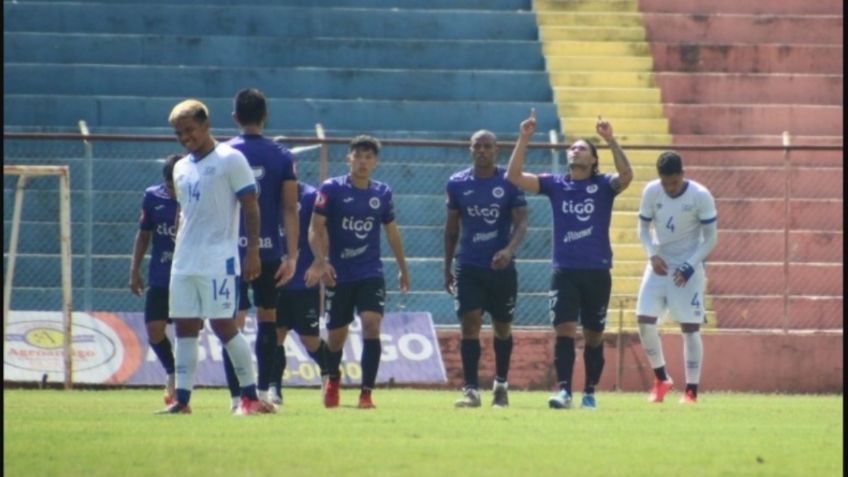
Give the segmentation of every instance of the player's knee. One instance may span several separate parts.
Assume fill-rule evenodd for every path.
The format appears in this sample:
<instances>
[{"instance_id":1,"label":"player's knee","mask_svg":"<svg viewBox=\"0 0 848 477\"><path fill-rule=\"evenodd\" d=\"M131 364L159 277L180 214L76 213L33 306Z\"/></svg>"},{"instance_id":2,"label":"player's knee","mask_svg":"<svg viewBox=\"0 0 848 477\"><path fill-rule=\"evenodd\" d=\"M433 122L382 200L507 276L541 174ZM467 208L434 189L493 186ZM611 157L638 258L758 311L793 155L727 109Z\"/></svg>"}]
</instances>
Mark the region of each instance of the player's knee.
<instances>
[{"instance_id":1,"label":"player's knee","mask_svg":"<svg viewBox=\"0 0 848 477\"><path fill-rule=\"evenodd\" d=\"M587 330L584 329L584 335L585 345L592 348L595 348L599 346L603 343L603 332Z\"/></svg>"},{"instance_id":2,"label":"player's knee","mask_svg":"<svg viewBox=\"0 0 848 477\"><path fill-rule=\"evenodd\" d=\"M210 326L215 334L220 340L222 344L225 344L237 334L238 334L239 330L236 324L235 320L227 319L209 319Z\"/></svg>"},{"instance_id":3,"label":"player's knee","mask_svg":"<svg viewBox=\"0 0 848 477\"><path fill-rule=\"evenodd\" d=\"M577 322L575 321L566 322L560 323L555 326L555 331L557 336L576 338L577 332Z\"/></svg>"},{"instance_id":4,"label":"player's knee","mask_svg":"<svg viewBox=\"0 0 848 477\"><path fill-rule=\"evenodd\" d=\"M300 340L304 347L310 352L315 352L319 349L320 345L320 338L317 336L305 336L301 335Z\"/></svg>"},{"instance_id":5,"label":"player's knee","mask_svg":"<svg viewBox=\"0 0 848 477\"><path fill-rule=\"evenodd\" d=\"M637 323L642 324L656 324L657 322L657 317L646 316L644 315L639 315L637 318Z\"/></svg>"},{"instance_id":6,"label":"player's knee","mask_svg":"<svg viewBox=\"0 0 848 477\"><path fill-rule=\"evenodd\" d=\"M378 339L380 334L380 325L382 317L381 315L374 313L363 313L361 317L363 337L369 339Z\"/></svg>"},{"instance_id":7,"label":"player's knee","mask_svg":"<svg viewBox=\"0 0 848 477\"><path fill-rule=\"evenodd\" d=\"M508 340L511 334L511 323L493 320L492 322L493 326L493 333L496 339L503 340Z\"/></svg>"},{"instance_id":8,"label":"player's knee","mask_svg":"<svg viewBox=\"0 0 848 477\"><path fill-rule=\"evenodd\" d=\"M282 345L284 342L287 336L288 330L288 328L284 327L277 327L276 330L276 336L278 345Z\"/></svg>"},{"instance_id":9,"label":"player's knee","mask_svg":"<svg viewBox=\"0 0 848 477\"><path fill-rule=\"evenodd\" d=\"M700 324L698 323L682 323L681 326L681 331L684 333L692 333L699 332L700 328Z\"/></svg>"},{"instance_id":10,"label":"player's knee","mask_svg":"<svg viewBox=\"0 0 848 477\"><path fill-rule=\"evenodd\" d=\"M175 321L176 336L179 338L194 338L198 337L202 324L202 319L180 319Z\"/></svg>"},{"instance_id":11,"label":"player's knee","mask_svg":"<svg viewBox=\"0 0 848 477\"><path fill-rule=\"evenodd\" d=\"M146 328L148 336L148 341L153 344L158 343L165 337L165 333L166 321L164 320L159 320L146 323Z\"/></svg>"},{"instance_id":12,"label":"player's knee","mask_svg":"<svg viewBox=\"0 0 848 477\"><path fill-rule=\"evenodd\" d=\"M482 313L478 310L477 310L463 314L460 320L461 322L461 327L463 338L469 339L478 337L482 327Z\"/></svg>"}]
</instances>

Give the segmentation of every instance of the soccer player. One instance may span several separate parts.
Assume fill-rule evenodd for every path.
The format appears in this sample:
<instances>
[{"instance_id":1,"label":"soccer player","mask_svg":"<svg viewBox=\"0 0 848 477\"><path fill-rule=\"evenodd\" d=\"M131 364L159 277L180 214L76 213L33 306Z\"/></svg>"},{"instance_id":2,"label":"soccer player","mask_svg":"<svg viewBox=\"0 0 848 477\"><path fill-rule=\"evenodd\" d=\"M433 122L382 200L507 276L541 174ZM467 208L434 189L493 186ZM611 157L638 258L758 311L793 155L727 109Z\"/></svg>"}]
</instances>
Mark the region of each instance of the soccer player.
<instances>
[{"instance_id":1,"label":"soccer player","mask_svg":"<svg viewBox=\"0 0 848 477\"><path fill-rule=\"evenodd\" d=\"M653 180L646 185L642 195L639 212L639 234L641 243L649 259L640 288L637 303L637 318L641 343L655 374L649 402L660 403L673 384L671 378L667 376L661 343L656 324L661 312L668 310L672 319L680 324L683 335L686 389L680 403L693 404L697 401L698 387L703 359L703 347L699 329L705 318L704 304L705 276L703 261L715 246L717 239L717 214L714 199L708 189L695 181L685 179L681 158L677 153L669 151L661 153L657 162L658 180ZM653 223L653 238L649 232Z\"/></svg>"},{"instance_id":2,"label":"soccer player","mask_svg":"<svg viewBox=\"0 0 848 477\"><path fill-rule=\"evenodd\" d=\"M339 368L349 325L354 319L354 311L358 313L362 321L363 347L361 357L362 381L358 407L362 409L374 408L371 395L375 382L381 356L380 325L384 311L385 283L380 255L380 223L384 229L398 267L399 290L405 293L409 287L409 278L400 234L395 221L391 188L387 184L369 178L377 164L380 145L378 140L370 136L360 135L351 140L347 156L349 174L328 179L320 186L309 228L309 243L315 259L306 272L305 281L308 288L322 281L325 285L325 310L327 314L328 344L327 364L328 380L324 388L324 406L330 408L339 406L340 373Z\"/></svg>"},{"instance_id":3,"label":"soccer player","mask_svg":"<svg viewBox=\"0 0 848 477\"><path fill-rule=\"evenodd\" d=\"M298 257L297 240L299 233L297 180L294 168L294 157L286 148L261 135L268 116L265 94L255 89L239 90L234 99L233 119L240 128L240 135L225 143L245 155L258 184L256 193L261 216L259 245L260 250L261 272L257 279L249 283L243 280L240 284L239 310L237 316L237 325L243 329L248 309L252 306L247 292L250 286L253 291L253 301L257 308L257 333L255 345L257 364L257 386L259 398L267 403L273 403L274 399L268 391L277 352L276 316L277 286L286 283L294 273ZM231 394L233 411L238 407L240 391L228 353L224 350L225 371ZM243 260L248 246L244 220L240 220L239 255ZM281 260L283 253L280 231L281 221L286 233L286 247L285 260Z\"/></svg>"},{"instance_id":4,"label":"soccer player","mask_svg":"<svg viewBox=\"0 0 848 477\"><path fill-rule=\"evenodd\" d=\"M176 241L169 288L169 309L176 326L176 346L175 361L177 401L160 413L191 413L189 404L198 358L198 336L204 319L208 319L212 330L225 345L233 363L242 391L239 415L273 412L273 408L258 400L249 344L236 325L234 318L237 308L241 263L238 252L238 229L240 208L244 208L247 249L241 274L248 281L256 279L260 273L259 242L259 210L256 198L256 185L252 170L242 154L228 145L217 143L211 135L208 110L204 104L194 99L187 99L175 105L168 117L178 139L190 154L176 163L173 171L178 211Z\"/></svg>"},{"instance_id":5,"label":"soccer player","mask_svg":"<svg viewBox=\"0 0 848 477\"><path fill-rule=\"evenodd\" d=\"M572 379L575 356L575 341L578 322L582 326L585 343L584 358L586 376L581 408L596 410L595 387L600 379L604 365L603 338L611 289L612 252L609 237L613 203L616 196L627 188L633 177L633 171L625 154L614 138L612 125L599 117L596 126L596 131L606 142L612 151L617 174L601 174L598 169L599 160L595 146L583 138L575 140L568 149L569 173L565 175L542 174L538 176L522 171L525 151L536 125L535 110L531 110L530 116L520 124L520 134L509 163L507 178L525 191L547 195L552 207L554 229L553 244L553 271L550 290L550 312L556 335L554 354L559 391L548 399L549 407L557 409L570 408L572 403Z\"/></svg>"},{"instance_id":6,"label":"soccer player","mask_svg":"<svg viewBox=\"0 0 848 477\"><path fill-rule=\"evenodd\" d=\"M298 182L300 233L298 244L299 252L295 275L279 292L276 310L277 339L278 345L274 363L271 387L276 398L282 403L282 376L286 366L286 356L283 344L289 331L295 330L311 358L318 364L322 378L327 374L326 364L327 344L319 335L320 290L317 284L307 288L304 277L306 270L313 261L314 257L309 247L308 236L309 223L311 219L318 190L306 183Z\"/></svg>"},{"instance_id":7,"label":"soccer player","mask_svg":"<svg viewBox=\"0 0 848 477\"><path fill-rule=\"evenodd\" d=\"M164 399L166 406L175 403L175 376L174 359L171 342L165 334L166 324L170 323L168 308L168 286L174 249L175 225L177 207L172 173L175 164L183 155L175 154L166 158L162 170L164 182L145 189L139 220L139 228L135 237L129 276L129 288L133 294L140 297L144 290L144 281L141 274L140 267L152 238L152 248L148 271L149 287L146 294L144 315L149 344L162 365L167 375Z\"/></svg>"},{"instance_id":8,"label":"soccer player","mask_svg":"<svg viewBox=\"0 0 848 477\"><path fill-rule=\"evenodd\" d=\"M455 306L462 328L461 355L465 382L463 397L455 402L456 407L479 407L481 403L478 387L478 368L481 351L479 338L484 312L488 312L492 320L496 369L493 386L493 407L508 407L507 379L513 343L511 329L517 294L517 274L514 264L514 253L527 231L527 212L524 192L506 180L504 169L496 166L497 148L496 136L491 131L481 130L472 134L470 150L473 166L452 175L447 184L447 217L444 234L444 285L447 292L455 296ZM451 268L458 240L460 243L455 278Z\"/></svg>"}]
</instances>

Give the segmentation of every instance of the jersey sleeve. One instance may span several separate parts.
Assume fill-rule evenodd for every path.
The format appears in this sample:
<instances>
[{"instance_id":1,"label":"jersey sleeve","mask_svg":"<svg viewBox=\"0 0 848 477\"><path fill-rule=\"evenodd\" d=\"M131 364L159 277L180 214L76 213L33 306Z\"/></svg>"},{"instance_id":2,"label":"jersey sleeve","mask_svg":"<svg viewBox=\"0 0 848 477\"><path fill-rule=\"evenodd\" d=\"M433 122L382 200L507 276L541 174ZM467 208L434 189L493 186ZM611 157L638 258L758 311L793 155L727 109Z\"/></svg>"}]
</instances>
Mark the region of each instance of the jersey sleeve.
<instances>
[{"instance_id":1,"label":"jersey sleeve","mask_svg":"<svg viewBox=\"0 0 848 477\"><path fill-rule=\"evenodd\" d=\"M653 220L653 211L650 203L651 201L651 185L650 183L643 188L642 196L640 201L639 216L640 220L644 221L649 222Z\"/></svg>"},{"instance_id":2,"label":"jersey sleeve","mask_svg":"<svg viewBox=\"0 0 848 477\"><path fill-rule=\"evenodd\" d=\"M526 207L527 205L526 197L524 191L510 183L507 182L508 188L511 192L509 207L512 208Z\"/></svg>"},{"instance_id":3,"label":"jersey sleeve","mask_svg":"<svg viewBox=\"0 0 848 477\"><path fill-rule=\"evenodd\" d=\"M385 193L384 200L385 204L381 216L381 223L385 224L389 224L395 220L393 196L391 189L387 188Z\"/></svg>"},{"instance_id":4,"label":"jersey sleeve","mask_svg":"<svg viewBox=\"0 0 848 477\"><path fill-rule=\"evenodd\" d=\"M539 195L550 195L552 188L553 190L554 180L555 180L553 175L545 173L538 175L539 189Z\"/></svg>"},{"instance_id":5,"label":"jersey sleeve","mask_svg":"<svg viewBox=\"0 0 848 477\"><path fill-rule=\"evenodd\" d=\"M289 151L281 148L282 164L282 181L297 180L296 168L294 155Z\"/></svg>"},{"instance_id":6,"label":"jersey sleeve","mask_svg":"<svg viewBox=\"0 0 848 477\"><path fill-rule=\"evenodd\" d=\"M446 205L448 209L454 210L458 210L459 206L456 195L455 190L455 181L449 181L446 186Z\"/></svg>"},{"instance_id":7,"label":"jersey sleeve","mask_svg":"<svg viewBox=\"0 0 848 477\"><path fill-rule=\"evenodd\" d=\"M243 194L256 191L256 185L254 173L244 155L236 150L228 163L228 177L232 191L234 192L236 196L241 197Z\"/></svg>"},{"instance_id":8,"label":"jersey sleeve","mask_svg":"<svg viewBox=\"0 0 848 477\"><path fill-rule=\"evenodd\" d=\"M702 224L707 224L715 222L717 219L717 212L714 198L707 188L702 188L698 203L698 218Z\"/></svg>"},{"instance_id":9,"label":"jersey sleeve","mask_svg":"<svg viewBox=\"0 0 848 477\"><path fill-rule=\"evenodd\" d=\"M329 215L332 200L332 185L328 182L323 183L317 192L313 209L313 213L324 216Z\"/></svg>"},{"instance_id":10,"label":"jersey sleeve","mask_svg":"<svg viewBox=\"0 0 848 477\"><path fill-rule=\"evenodd\" d=\"M153 217L151 209L152 209L151 204L152 200L151 194L145 193L140 211L139 224L139 229L147 231L153 230L154 226L152 218Z\"/></svg>"}]
</instances>

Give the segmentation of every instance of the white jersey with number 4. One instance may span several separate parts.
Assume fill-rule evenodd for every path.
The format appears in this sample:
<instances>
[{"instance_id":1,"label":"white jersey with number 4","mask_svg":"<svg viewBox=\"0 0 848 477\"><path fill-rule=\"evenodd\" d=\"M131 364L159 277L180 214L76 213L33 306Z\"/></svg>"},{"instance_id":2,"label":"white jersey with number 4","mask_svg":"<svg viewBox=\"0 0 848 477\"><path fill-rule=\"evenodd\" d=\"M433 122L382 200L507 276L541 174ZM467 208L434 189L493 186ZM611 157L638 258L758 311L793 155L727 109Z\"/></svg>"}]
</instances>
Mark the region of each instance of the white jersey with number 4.
<instances>
[{"instance_id":1,"label":"white jersey with number 4","mask_svg":"<svg viewBox=\"0 0 848 477\"><path fill-rule=\"evenodd\" d=\"M241 194L255 190L254 175L244 155L226 144L216 144L214 150L198 161L192 154L176 162L173 173L177 200L180 207L179 221L171 275L189 275L216 276L240 274L238 245L240 205L238 198Z\"/></svg>"},{"instance_id":2,"label":"white jersey with number 4","mask_svg":"<svg viewBox=\"0 0 848 477\"><path fill-rule=\"evenodd\" d=\"M683 192L672 199L665 191L658 179L648 183L643 192L639 210L640 220L653 221L652 243L657 247L658 254L672 270L687 261L694 253L702 240L701 225L715 222L717 215L714 198L706 187L692 180L685 180Z\"/></svg>"}]
</instances>

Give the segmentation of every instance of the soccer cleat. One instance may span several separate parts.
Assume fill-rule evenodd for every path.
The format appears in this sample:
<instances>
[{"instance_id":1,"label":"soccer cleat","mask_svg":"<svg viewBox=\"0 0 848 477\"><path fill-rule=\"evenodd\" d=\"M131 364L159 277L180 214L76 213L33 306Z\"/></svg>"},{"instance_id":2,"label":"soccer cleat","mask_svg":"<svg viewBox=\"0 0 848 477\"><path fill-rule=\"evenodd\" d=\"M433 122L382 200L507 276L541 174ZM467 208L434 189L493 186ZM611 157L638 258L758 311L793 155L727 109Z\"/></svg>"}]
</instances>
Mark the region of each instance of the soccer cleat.
<instances>
[{"instance_id":1,"label":"soccer cleat","mask_svg":"<svg viewBox=\"0 0 848 477\"><path fill-rule=\"evenodd\" d=\"M509 406L508 394L508 384L495 382L493 386L493 394L492 407L500 408L504 408Z\"/></svg>"},{"instance_id":2,"label":"soccer cleat","mask_svg":"<svg viewBox=\"0 0 848 477\"><path fill-rule=\"evenodd\" d=\"M659 381L661 380L655 378L648 400L653 403L662 403L666 394L673 387L673 382L670 378L664 381Z\"/></svg>"},{"instance_id":3,"label":"soccer cleat","mask_svg":"<svg viewBox=\"0 0 848 477\"><path fill-rule=\"evenodd\" d=\"M679 402L681 404L696 404L697 402L697 397L694 392L690 390L686 390Z\"/></svg>"},{"instance_id":4,"label":"soccer cleat","mask_svg":"<svg viewBox=\"0 0 848 477\"><path fill-rule=\"evenodd\" d=\"M373 403L370 392L361 392L359 397L358 408L361 409L373 409L376 407Z\"/></svg>"},{"instance_id":5,"label":"soccer cleat","mask_svg":"<svg viewBox=\"0 0 848 477\"><path fill-rule=\"evenodd\" d=\"M170 414L191 414L191 410L189 404L183 405L176 401L164 409L156 412L155 414L161 415Z\"/></svg>"},{"instance_id":6,"label":"soccer cleat","mask_svg":"<svg viewBox=\"0 0 848 477\"><path fill-rule=\"evenodd\" d=\"M475 408L481 406L481 400L480 395L478 390L473 388L466 388L463 392L463 397L454 403L455 407L460 408Z\"/></svg>"},{"instance_id":7,"label":"soccer cleat","mask_svg":"<svg viewBox=\"0 0 848 477\"><path fill-rule=\"evenodd\" d=\"M339 407L340 397L340 378L331 378L327 380L326 384L323 388L323 396L324 406L327 408Z\"/></svg>"},{"instance_id":8,"label":"soccer cleat","mask_svg":"<svg viewBox=\"0 0 848 477\"><path fill-rule=\"evenodd\" d=\"M259 400L249 400L245 395L241 399L238 409L235 415L244 416L259 414L272 414L276 412L276 410L272 404Z\"/></svg>"},{"instance_id":9,"label":"soccer cleat","mask_svg":"<svg viewBox=\"0 0 848 477\"><path fill-rule=\"evenodd\" d=\"M548 401L549 407L553 409L570 409L572 405L572 397L570 393L563 389L562 388L559 392L551 396Z\"/></svg>"},{"instance_id":10,"label":"soccer cleat","mask_svg":"<svg viewBox=\"0 0 848 477\"><path fill-rule=\"evenodd\" d=\"M581 401L581 408L589 410L596 410L597 408L596 402L594 394L584 394Z\"/></svg>"},{"instance_id":11,"label":"soccer cleat","mask_svg":"<svg viewBox=\"0 0 848 477\"><path fill-rule=\"evenodd\" d=\"M177 402L176 395L175 381L175 377L172 373L172 375L168 375L164 392L163 399L166 406L171 406Z\"/></svg>"}]
</instances>

